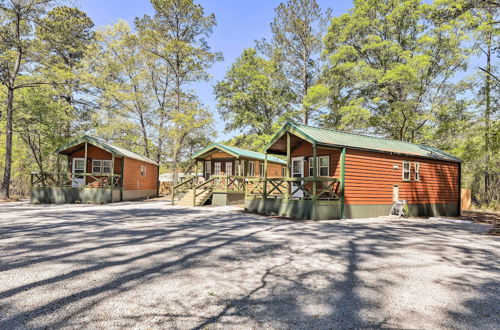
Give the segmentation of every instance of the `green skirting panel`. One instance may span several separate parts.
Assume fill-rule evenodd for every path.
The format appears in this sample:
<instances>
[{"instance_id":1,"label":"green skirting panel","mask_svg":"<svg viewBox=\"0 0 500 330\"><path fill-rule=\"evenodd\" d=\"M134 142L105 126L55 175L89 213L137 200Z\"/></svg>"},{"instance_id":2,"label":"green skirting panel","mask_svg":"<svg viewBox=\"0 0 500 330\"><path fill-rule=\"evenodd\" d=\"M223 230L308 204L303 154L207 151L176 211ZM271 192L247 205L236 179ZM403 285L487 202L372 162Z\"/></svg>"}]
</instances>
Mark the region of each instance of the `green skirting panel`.
<instances>
[{"instance_id":1,"label":"green skirting panel","mask_svg":"<svg viewBox=\"0 0 500 330\"><path fill-rule=\"evenodd\" d=\"M340 201L318 201L314 202L311 200L289 200L269 198L265 199L259 198L247 198L245 201L245 209L257 213L267 215L276 215L289 217L297 219L310 220L321 220L340 219Z\"/></svg>"},{"instance_id":2,"label":"green skirting panel","mask_svg":"<svg viewBox=\"0 0 500 330\"><path fill-rule=\"evenodd\" d=\"M458 203L443 203L437 204L408 204L408 212L410 217L424 217L447 216L458 216ZM345 204L345 214L346 218L364 218L384 216L388 215L393 204L375 204L357 205Z\"/></svg>"},{"instance_id":3,"label":"green skirting panel","mask_svg":"<svg viewBox=\"0 0 500 330\"><path fill-rule=\"evenodd\" d=\"M309 200L291 200L277 199L247 198L245 201L245 208L249 211L265 215L276 215L289 217L297 219L318 220L322 220L339 219L341 205L339 201L318 201L314 202ZM442 204L420 204L408 205L409 216L418 217L449 216L458 216L458 205L452 203L446 204ZM392 205L388 204L377 204L355 205L345 204L345 217L349 219L360 218L369 218L389 215Z\"/></svg>"},{"instance_id":4,"label":"green skirting panel","mask_svg":"<svg viewBox=\"0 0 500 330\"><path fill-rule=\"evenodd\" d=\"M212 196L212 205L224 206L227 205L243 204L244 202L245 194L243 193L234 193L218 192L214 192Z\"/></svg>"},{"instance_id":5,"label":"green skirting panel","mask_svg":"<svg viewBox=\"0 0 500 330\"><path fill-rule=\"evenodd\" d=\"M82 188L60 187L35 187L31 189L30 203L35 204L65 204L83 203L81 204L92 203L99 204L106 203L110 203L114 201L118 201L119 197L120 188Z\"/></svg>"}]
</instances>

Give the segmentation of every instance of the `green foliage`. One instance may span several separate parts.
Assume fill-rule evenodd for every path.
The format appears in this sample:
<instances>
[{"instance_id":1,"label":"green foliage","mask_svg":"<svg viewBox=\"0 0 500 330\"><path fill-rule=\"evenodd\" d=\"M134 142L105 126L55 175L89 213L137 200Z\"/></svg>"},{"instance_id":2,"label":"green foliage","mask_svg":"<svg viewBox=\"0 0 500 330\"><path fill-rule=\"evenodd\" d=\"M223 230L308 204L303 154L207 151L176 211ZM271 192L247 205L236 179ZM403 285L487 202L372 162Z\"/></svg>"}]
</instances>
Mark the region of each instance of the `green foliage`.
<instances>
[{"instance_id":1,"label":"green foliage","mask_svg":"<svg viewBox=\"0 0 500 330\"><path fill-rule=\"evenodd\" d=\"M324 11L315 0L290 0L281 4L275 10L276 14L271 25L272 39L268 41L264 39L259 42L257 48L278 64L288 84L296 99L290 101L294 109L294 116L305 124L315 119L314 108L309 108L304 101L310 87L317 82L321 66L320 54L323 46L321 39L331 15L331 9Z\"/></svg>"},{"instance_id":2,"label":"green foliage","mask_svg":"<svg viewBox=\"0 0 500 330\"><path fill-rule=\"evenodd\" d=\"M367 119L375 132L388 135L395 139L413 141L419 134L419 130L432 120L438 96L447 88L452 88L448 82L458 71L465 69L470 51L463 45L467 38L459 22L436 25L430 18L433 6L422 4L419 0L391 1L383 2L371 0L364 0L355 2L355 7L347 14L334 18L325 39L325 55L329 60L329 64L324 73L323 82L330 87L331 93L328 100L330 111L322 118L326 126L342 126L342 118L345 116L354 118L353 124L358 122L358 116L352 112L359 112L362 118L360 128L364 127Z\"/></svg>"},{"instance_id":3,"label":"green foliage","mask_svg":"<svg viewBox=\"0 0 500 330\"><path fill-rule=\"evenodd\" d=\"M275 62L258 56L256 51L250 48L245 50L227 72L225 78L217 83L214 89L215 96L218 102L217 106L220 114L226 123L225 131L238 131L256 135L269 134L275 132L276 128L289 118L291 110L290 105L294 97L289 89L281 72Z\"/></svg>"}]
</instances>

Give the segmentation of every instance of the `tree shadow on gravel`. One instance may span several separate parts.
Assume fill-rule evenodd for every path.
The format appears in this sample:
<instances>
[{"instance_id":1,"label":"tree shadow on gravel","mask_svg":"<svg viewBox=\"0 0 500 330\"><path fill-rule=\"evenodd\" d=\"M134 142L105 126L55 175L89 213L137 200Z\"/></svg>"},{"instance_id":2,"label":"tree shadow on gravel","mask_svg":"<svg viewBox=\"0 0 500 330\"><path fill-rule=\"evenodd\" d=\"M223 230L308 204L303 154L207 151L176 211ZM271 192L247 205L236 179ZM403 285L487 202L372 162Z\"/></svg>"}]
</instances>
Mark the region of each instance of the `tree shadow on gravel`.
<instances>
[{"instance_id":1,"label":"tree shadow on gravel","mask_svg":"<svg viewBox=\"0 0 500 330\"><path fill-rule=\"evenodd\" d=\"M133 290L139 290L152 283L168 283L180 276L190 276L203 270L208 279L225 281L223 287L241 282L236 289L213 298L217 311L205 312L208 302L202 296L205 292L193 292L187 287L175 288L186 293L180 300L167 298L164 302L150 301L150 310L163 310L144 314L161 320L161 326L200 329L214 325L227 327L257 324L265 327L288 328L377 328L398 327L402 320L387 317L383 312L387 292L397 284L393 277L388 277L385 261L408 250L430 254L436 258L414 265L398 265L389 271L445 264L457 267L468 267L475 272L498 272L497 251L486 247L466 247L468 231L466 227L405 222L380 222L376 225L336 222L300 223L267 218L238 212L221 212L153 206L141 207L130 209L101 209L39 213L39 223L0 226L0 232L11 242L0 250L7 253L7 261L0 264L0 277L9 272L61 264L69 266L56 274L0 289L0 328L32 327L56 328L69 326L102 327L102 315L91 313L100 304ZM476 324L489 326L492 322L480 323L471 317L483 303L494 306L499 283L494 281L479 287L473 280L456 278L457 282L467 284L480 296L475 300L463 300L464 312L449 311L450 321L464 319L470 327ZM99 282L88 282L79 290L70 290L32 307L20 308L17 300L30 299L29 292L51 290L78 281L85 275L108 274ZM139 313L107 317L126 327L133 327L146 319ZM376 281L365 279L366 272L379 275ZM407 279L401 274L397 281L403 282ZM175 311L168 310L169 305L175 305ZM498 307L491 307L490 312L498 311ZM201 281L196 276L191 282Z\"/></svg>"}]
</instances>

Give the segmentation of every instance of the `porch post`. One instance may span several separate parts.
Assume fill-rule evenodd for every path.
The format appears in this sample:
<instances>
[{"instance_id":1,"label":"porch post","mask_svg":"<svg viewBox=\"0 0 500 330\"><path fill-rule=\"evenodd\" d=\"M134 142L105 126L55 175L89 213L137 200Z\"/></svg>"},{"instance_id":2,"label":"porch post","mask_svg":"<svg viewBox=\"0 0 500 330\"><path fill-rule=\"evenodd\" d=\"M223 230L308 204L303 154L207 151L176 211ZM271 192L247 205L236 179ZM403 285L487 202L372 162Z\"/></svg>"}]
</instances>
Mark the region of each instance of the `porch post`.
<instances>
[{"instance_id":1,"label":"porch post","mask_svg":"<svg viewBox=\"0 0 500 330\"><path fill-rule=\"evenodd\" d=\"M263 197L266 198L267 198L267 177L268 159L268 155L266 151L265 155L264 164L264 175L263 192Z\"/></svg>"},{"instance_id":2,"label":"porch post","mask_svg":"<svg viewBox=\"0 0 500 330\"><path fill-rule=\"evenodd\" d=\"M341 159L341 194L340 198L341 202L341 219L345 219L345 196L344 192L345 186L345 160L346 148L342 148Z\"/></svg>"},{"instance_id":3,"label":"porch post","mask_svg":"<svg viewBox=\"0 0 500 330\"><path fill-rule=\"evenodd\" d=\"M317 146L315 141L313 144L313 158L312 162L313 170L313 195L312 197L314 202L316 200L317 196L317 152Z\"/></svg>"},{"instance_id":4,"label":"porch post","mask_svg":"<svg viewBox=\"0 0 500 330\"><path fill-rule=\"evenodd\" d=\"M115 159L115 155L116 154L112 153L111 168L111 187L114 187L115 185L114 168Z\"/></svg>"},{"instance_id":5,"label":"porch post","mask_svg":"<svg viewBox=\"0 0 500 330\"><path fill-rule=\"evenodd\" d=\"M197 172L198 174L198 159L195 159L195 173L194 177L193 186L197 186L196 185L198 181Z\"/></svg>"},{"instance_id":6,"label":"porch post","mask_svg":"<svg viewBox=\"0 0 500 330\"><path fill-rule=\"evenodd\" d=\"M88 150L88 144L89 143L85 142L85 148L84 163L85 161L84 170L85 168L84 173L87 174L87 166ZM85 182L85 187L87 183L87 177L85 174L84 178Z\"/></svg>"},{"instance_id":7,"label":"porch post","mask_svg":"<svg viewBox=\"0 0 500 330\"><path fill-rule=\"evenodd\" d=\"M198 180L197 174L198 170L198 159L195 159L195 174L192 185L193 195L193 206L196 206L196 187Z\"/></svg>"},{"instance_id":8,"label":"porch post","mask_svg":"<svg viewBox=\"0 0 500 330\"><path fill-rule=\"evenodd\" d=\"M60 154L58 151L57 156L57 161L56 168L57 176L56 174L57 178L56 178L57 180L57 184L60 185L61 185L61 180L62 182L60 172Z\"/></svg>"},{"instance_id":9,"label":"porch post","mask_svg":"<svg viewBox=\"0 0 500 330\"><path fill-rule=\"evenodd\" d=\"M286 157L287 161L286 174L286 180L289 180L290 176L291 157L290 139L290 134L291 133L287 132L287 152ZM285 198L288 199L291 192L290 190L291 188L290 181L287 181L286 184L286 193Z\"/></svg>"}]
</instances>

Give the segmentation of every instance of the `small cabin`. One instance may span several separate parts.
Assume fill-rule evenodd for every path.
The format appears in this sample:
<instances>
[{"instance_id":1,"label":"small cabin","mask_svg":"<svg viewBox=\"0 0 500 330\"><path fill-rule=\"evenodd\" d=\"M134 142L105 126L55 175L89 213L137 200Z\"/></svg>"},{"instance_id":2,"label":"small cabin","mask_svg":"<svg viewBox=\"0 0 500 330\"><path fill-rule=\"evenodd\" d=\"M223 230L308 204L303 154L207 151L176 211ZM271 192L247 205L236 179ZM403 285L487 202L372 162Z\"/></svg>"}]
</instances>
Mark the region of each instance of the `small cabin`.
<instances>
[{"instance_id":1,"label":"small cabin","mask_svg":"<svg viewBox=\"0 0 500 330\"><path fill-rule=\"evenodd\" d=\"M172 202L188 206L209 204L214 205L220 205L243 204L247 185L246 178L281 178L285 171L286 162L278 157L248 150L217 143L213 143L191 156L195 163L195 173L203 172L203 176L199 178L190 178L174 186L174 194L172 194Z\"/></svg>"},{"instance_id":2,"label":"small cabin","mask_svg":"<svg viewBox=\"0 0 500 330\"><path fill-rule=\"evenodd\" d=\"M159 184L158 176L159 166L156 162L135 152L118 147L91 136L84 136L61 147L57 151L57 173L31 173L31 194L30 199L31 203L108 203L122 201L142 199L157 196Z\"/></svg>"},{"instance_id":3,"label":"small cabin","mask_svg":"<svg viewBox=\"0 0 500 330\"><path fill-rule=\"evenodd\" d=\"M342 132L330 129L287 123L272 139L265 149L266 154L286 156L286 172L283 178L267 178L255 181L247 180L254 186L246 190L245 206L248 210L265 214L274 214L303 219L315 219L364 218L368 217L387 216L395 202L405 202L410 216L456 216L460 214L460 204L461 160L433 147L399 141Z\"/></svg>"}]
</instances>

